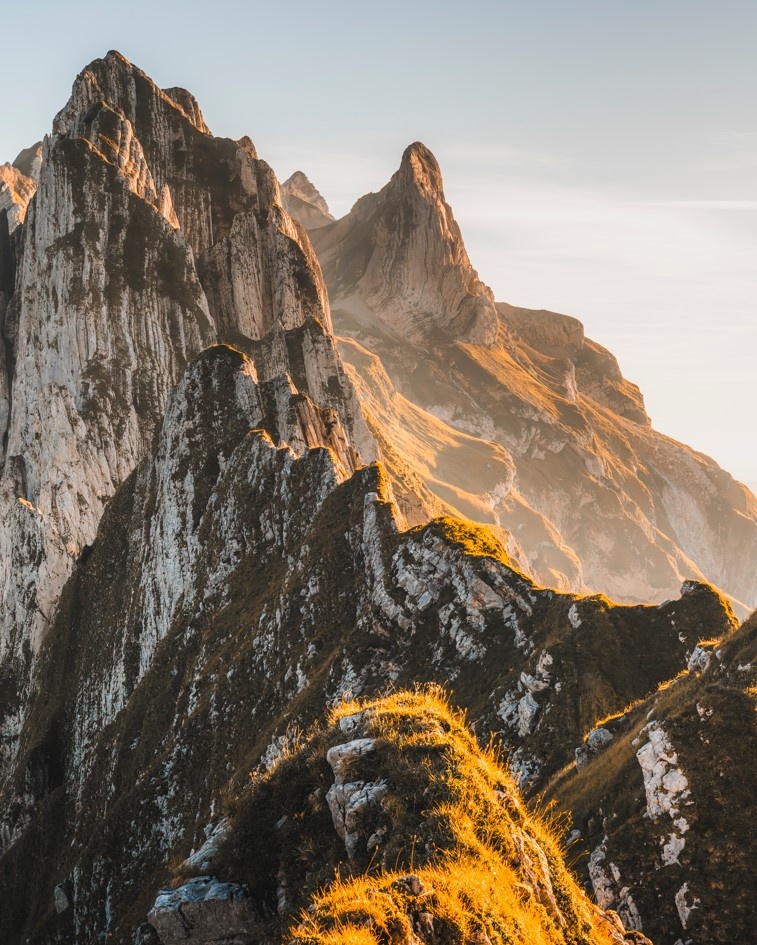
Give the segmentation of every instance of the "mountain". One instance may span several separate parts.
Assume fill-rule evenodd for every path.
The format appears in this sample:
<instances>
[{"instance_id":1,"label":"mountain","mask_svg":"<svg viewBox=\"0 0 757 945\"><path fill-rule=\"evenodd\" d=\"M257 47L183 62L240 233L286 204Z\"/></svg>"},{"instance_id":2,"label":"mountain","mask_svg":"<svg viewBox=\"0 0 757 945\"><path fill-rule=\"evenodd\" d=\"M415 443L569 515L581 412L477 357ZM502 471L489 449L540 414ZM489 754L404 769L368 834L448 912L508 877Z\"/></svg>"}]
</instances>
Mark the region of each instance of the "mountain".
<instances>
[{"instance_id":1,"label":"mountain","mask_svg":"<svg viewBox=\"0 0 757 945\"><path fill-rule=\"evenodd\" d=\"M190 360L215 341L245 339L246 348L265 352L250 369L261 383L279 380L276 404L282 432L300 428L292 448L322 443L335 449L348 470L375 456L375 448L333 344L328 303L318 266L303 230L283 210L276 178L247 138L239 142L212 137L192 96L183 90L162 90L118 53L112 53L83 70L43 146L39 182L22 228L3 240L0 322L4 357L0 358L0 461L0 575L4 605L0 620L0 654L19 679L31 679L34 658L52 622L59 597L77 559L93 541L105 506L146 452L172 391ZM12 745L22 716L8 723L3 737Z\"/></svg>"},{"instance_id":2,"label":"mountain","mask_svg":"<svg viewBox=\"0 0 757 945\"><path fill-rule=\"evenodd\" d=\"M536 558L563 564L580 584L582 564L544 513L501 488L533 530L514 535L456 517L423 466L437 463L474 487L477 465L515 481L521 469L506 446L457 429L398 392L381 355L350 339L342 344L364 368L345 370L334 336L326 286L307 232L287 213L276 177L249 140L214 138L189 91L160 88L113 51L84 69L41 147L41 166L23 217L10 230L8 209L0 211L0 317L3 444L0 501L0 940L11 945L300 942L429 945L518 942L671 944L687 935L697 897L720 935L739 934L749 891L753 828L742 816L754 730L748 726L750 622L740 628L730 602L711 584L689 578L666 603L630 604L540 585L524 572L535 534L553 543ZM441 325L422 319L403 347L442 350L500 351L487 332L513 339L522 313L497 304L466 267L450 211L440 235L431 212L413 238L431 260L451 259L444 291L457 301ZM651 805L678 804L686 778L698 806L665 842L686 872L652 875L663 819L646 825L619 805L610 821L600 811L649 782L648 771L662 776ZM565 823L537 811L545 790L574 818L590 861L581 871L603 911L588 901L566 865ZM710 757L677 720L715 689L725 724ZM738 809L700 801L726 762ZM407 160L431 195L440 184L424 151ZM410 283L423 273L407 264L407 299L433 299L440 286ZM559 317L539 344L576 342L577 329ZM617 380L596 394L633 408L633 388ZM627 755L624 725L639 742L643 765ZM386 337L402 327L403 308L387 314ZM385 233L400 262L402 225ZM628 897L611 864L635 884ZM722 863L727 882L713 882L712 864Z\"/></svg>"},{"instance_id":3,"label":"mountain","mask_svg":"<svg viewBox=\"0 0 757 945\"><path fill-rule=\"evenodd\" d=\"M504 550L487 531L448 518L401 532L381 466L367 465L350 476L334 450L318 446L298 456L289 446L276 446L269 433L282 422L277 406L292 397L285 382L257 382L249 358L231 347L211 346L186 369L146 458L117 491L101 521L96 539L74 568L36 662L35 687L2 795L3 885L13 891L3 930L8 941L88 940L107 930L119 941L131 941L165 875L167 860L199 843L225 791L235 797L249 775L287 746L291 731L306 730L342 699L412 686L418 679L452 686L455 700L474 711L480 733L502 731L523 787L533 787L558 770L597 716L619 711L683 668L694 640L730 630L735 622L726 603L706 586L691 586L681 600L663 608L614 606L602 598L582 599L541 588L510 567ZM24 697L6 686L4 712L13 715ZM71 907L55 913L55 887L65 890Z\"/></svg>"},{"instance_id":4,"label":"mountain","mask_svg":"<svg viewBox=\"0 0 757 945\"><path fill-rule=\"evenodd\" d=\"M314 229L335 220L325 200L303 172L297 170L281 186L282 199L285 209L308 229Z\"/></svg>"},{"instance_id":5,"label":"mountain","mask_svg":"<svg viewBox=\"0 0 757 945\"><path fill-rule=\"evenodd\" d=\"M406 149L399 169L382 191L362 197L344 218L309 231L327 282L341 353L360 392L362 407L382 449L402 504L402 482L416 477L436 498L437 506L404 508L411 522L441 508L502 529L511 535L511 550L543 583L565 589L601 591L620 601L661 601L673 596L684 579L710 580L730 595L744 617L757 603L757 500L708 458L652 430L639 389L623 377L614 355L588 338L577 318L498 303L472 267L452 212L444 197L441 173L432 152L417 142Z\"/></svg>"}]
</instances>

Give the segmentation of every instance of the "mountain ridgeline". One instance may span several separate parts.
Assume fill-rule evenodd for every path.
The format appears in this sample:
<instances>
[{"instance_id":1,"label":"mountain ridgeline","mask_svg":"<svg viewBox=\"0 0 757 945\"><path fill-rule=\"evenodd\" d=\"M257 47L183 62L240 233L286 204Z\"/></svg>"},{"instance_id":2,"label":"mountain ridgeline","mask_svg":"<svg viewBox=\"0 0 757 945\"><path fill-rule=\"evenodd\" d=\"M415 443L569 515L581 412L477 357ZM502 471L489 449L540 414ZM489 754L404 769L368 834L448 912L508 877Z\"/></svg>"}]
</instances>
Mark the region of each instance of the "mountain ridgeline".
<instances>
[{"instance_id":1,"label":"mountain ridgeline","mask_svg":"<svg viewBox=\"0 0 757 945\"><path fill-rule=\"evenodd\" d=\"M398 171L381 191L362 197L344 218L309 230L328 288L341 353L360 392L364 412L379 441L386 441L386 465L400 479L418 476L436 500L431 504L507 531L512 550L540 582L570 590L602 592L617 600L660 602L676 594L683 578L694 577L715 583L736 602L743 617L757 605L757 504L753 495L708 458L651 429L639 389L623 377L613 354L586 337L578 319L545 311L532 311L497 302L472 267L452 212L444 197L440 168L430 150L417 143L407 148ZM430 509L408 510L412 520Z\"/></svg>"},{"instance_id":2,"label":"mountain ridgeline","mask_svg":"<svg viewBox=\"0 0 757 945\"><path fill-rule=\"evenodd\" d=\"M0 940L11 945L278 943L385 945L703 943L746 940L755 924L748 878L755 831L747 815L757 686L754 620L738 621L757 601L757 501L712 461L651 430L639 391L574 318L497 303L470 263L431 152L415 143L390 182L338 221L301 171L281 186L250 140L215 138L187 90L161 89L119 53L111 52L82 71L48 135L0 171ZM534 797L550 797L555 810L539 814Z\"/></svg>"}]
</instances>

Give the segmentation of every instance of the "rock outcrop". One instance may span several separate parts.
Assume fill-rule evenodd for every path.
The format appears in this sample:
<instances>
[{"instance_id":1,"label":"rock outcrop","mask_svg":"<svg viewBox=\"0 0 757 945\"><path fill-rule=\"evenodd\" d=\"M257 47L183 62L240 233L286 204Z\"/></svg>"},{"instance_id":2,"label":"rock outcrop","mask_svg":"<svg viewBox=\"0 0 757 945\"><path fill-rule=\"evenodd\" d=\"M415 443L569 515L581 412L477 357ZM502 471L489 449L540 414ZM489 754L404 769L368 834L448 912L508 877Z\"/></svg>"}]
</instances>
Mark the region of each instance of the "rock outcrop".
<instances>
[{"instance_id":1,"label":"rock outcrop","mask_svg":"<svg viewBox=\"0 0 757 945\"><path fill-rule=\"evenodd\" d=\"M304 741L242 800L221 855L223 875L241 874L273 916L257 925L258 936L280 939L310 944L392 941L418 945L465 942L572 942L578 928L585 943L648 942L643 935L627 932L613 913L602 913L580 894L564 866L550 829L527 813L507 772L490 753L482 752L459 717L434 693L423 692L339 707L329 724ZM339 781L346 766L352 785L382 785L381 797L362 807L354 834L349 874L333 877L333 842L323 836L328 829L329 791L324 755ZM264 818L277 823L262 856L248 844Z\"/></svg>"},{"instance_id":2,"label":"rock outcrop","mask_svg":"<svg viewBox=\"0 0 757 945\"><path fill-rule=\"evenodd\" d=\"M364 412L380 440L401 501L403 483L416 476L444 507L507 531L525 553L528 570L545 583L567 589L601 591L620 601L661 601L673 594L684 579L707 579L736 599L742 617L757 604L757 499L708 458L652 430L639 389L623 377L614 355L587 338L577 318L496 303L473 269L449 205L445 201L438 164L425 146L414 144L404 153L399 171L380 192L360 198L346 217L311 232L327 283L342 354L362 392ZM430 507L414 510L420 520ZM404 509L413 521L413 506Z\"/></svg>"},{"instance_id":3,"label":"rock outcrop","mask_svg":"<svg viewBox=\"0 0 757 945\"><path fill-rule=\"evenodd\" d=\"M755 777L755 699L757 679L757 614L725 640L714 639L701 646L692 667L652 696L604 723L615 732L611 745L578 769L556 780L549 793L571 812L579 839L573 849L575 853L589 852L588 869L599 901L618 911L630 927L642 928L660 945L691 941L718 944L749 939L757 919L754 897L744 886L757 836L752 810Z\"/></svg>"},{"instance_id":4,"label":"rock outcrop","mask_svg":"<svg viewBox=\"0 0 757 945\"><path fill-rule=\"evenodd\" d=\"M256 360L250 369L273 404L265 412L284 411L270 428L276 440L291 433L293 449L319 443L334 449L347 470L375 457L375 448L333 343L327 297L317 262L304 230L284 212L276 178L249 141L213 138L192 95L180 89L163 90L116 52L90 64L76 79L71 96L42 144L40 166L32 153L19 156L39 183L8 165L17 216L0 211L0 479L0 659L14 678L17 694L28 687L32 665L77 558L92 544L106 504L146 453L170 395L192 357L220 339L231 340ZM3 720L5 750L12 753L21 715Z\"/></svg>"}]
</instances>

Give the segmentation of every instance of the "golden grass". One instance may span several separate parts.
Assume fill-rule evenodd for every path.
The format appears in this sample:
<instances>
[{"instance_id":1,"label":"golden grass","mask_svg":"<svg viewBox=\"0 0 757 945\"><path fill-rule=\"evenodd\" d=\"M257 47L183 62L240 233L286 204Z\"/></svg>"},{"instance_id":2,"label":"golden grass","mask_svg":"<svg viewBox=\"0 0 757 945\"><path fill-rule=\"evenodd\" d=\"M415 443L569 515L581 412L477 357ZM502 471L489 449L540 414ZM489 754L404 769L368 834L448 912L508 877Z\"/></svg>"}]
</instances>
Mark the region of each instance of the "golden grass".
<instances>
[{"instance_id":1,"label":"golden grass","mask_svg":"<svg viewBox=\"0 0 757 945\"><path fill-rule=\"evenodd\" d=\"M468 555L474 557L487 557L498 561L508 567L513 568L510 559L503 545L489 529L466 519L447 516L434 519L427 525L417 527L411 530L410 534L417 533L427 529L438 532L443 539L459 547Z\"/></svg>"},{"instance_id":2,"label":"golden grass","mask_svg":"<svg viewBox=\"0 0 757 945\"><path fill-rule=\"evenodd\" d=\"M590 731L585 733L582 741L586 741L591 731L604 726L631 713L646 700L643 698L639 698L630 702L620 711L610 713L596 721L593 725Z\"/></svg>"},{"instance_id":3,"label":"golden grass","mask_svg":"<svg viewBox=\"0 0 757 945\"><path fill-rule=\"evenodd\" d=\"M412 693L403 692L370 702L345 702L331 712L331 723L363 711L363 731L392 752L386 755L383 771L395 792L386 808L392 812L392 833L404 836L411 849L393 869L376 864L361 875L339 877L315 894L291 931L293 941L307 945L385 945L418 941L413 935L431 922L436 936L450 945L490 941L491 945L565 945L569 943L611 943L608 921L589 903L565 865L555 822L547 815L528 812L494 746L482 751L466 726L464 715L450 707L439 687L428 687ZM398 788L411 776L428 806L417 817ZM414 890L408 882L408 870L418 881Z\"/></svg>"}]
</instances>

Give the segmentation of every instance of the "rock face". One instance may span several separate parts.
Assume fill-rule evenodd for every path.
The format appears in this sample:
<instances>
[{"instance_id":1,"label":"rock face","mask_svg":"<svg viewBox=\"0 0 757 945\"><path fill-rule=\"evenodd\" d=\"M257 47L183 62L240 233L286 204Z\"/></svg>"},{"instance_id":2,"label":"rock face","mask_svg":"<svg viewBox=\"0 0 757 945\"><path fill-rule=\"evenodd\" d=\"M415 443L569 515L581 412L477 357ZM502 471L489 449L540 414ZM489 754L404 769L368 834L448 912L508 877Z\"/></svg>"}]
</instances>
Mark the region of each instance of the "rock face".
<instances>
[{"instance_id":1,"label":"rock face","mask_svg":"<svg viewBox=\"0 0 757 945\"><path fill-rule=\"evenodd\" d=\"M281 186L282 197L285 209L309 230L317 228L335 220L325 200L303 172L297 170Z\"/></svg>"},{"instance_id":2,"label":"rock face","mask_svg":"<svg viewBox=\"0 0 757 945\"><path fill-rule=\"evenodd\" d=\"M21 172L16 166L7 163L0 165L0 213L5 212L7 216L7 225L10 233L24 220L28 204L35 191L35 180Z\"/></svg>"},{"instance_id":3,"label":"rock face","mask_svg":"<svg viewBox=\"0 0 757 945\"><path fill-rule=\"evenodd\" d=\"M180 945L188 940L199 945L214 945L221 942L231 942L238 943L252 941L251 937L257 917L247 889L236 884L221 883L208 876L200 876L192 879L178 888L161 890L148 916L149 923L155 929L163 945Z\"/></svg>"},{"instance_id":4,"label":"rock face","mask_svg":"<svg viewBox=\"0 0 757 945\"><path fill-rule=\"evenodd\" d=\"M6 166L13 207L0 213L0 579L0 657L14 679L19 713L22 709L20 695L75 561L93 541L106 504L145 454L168 401L188 362L211 343L230 338L255 360L249 369L271 402L259 411L271 416L284 411L270 430L276 440L291 432L293 449L320 443L334 449L347 470L375 456L375 448L333 344L328 303L318 264L303 229L284 212L276 179L247 138L237 142L212 137L192 96L184 90L163 91L118 53L109 53L79 74L69 99L42 145L40 167L34 155L22 155L24 168L39 175L37 189L23 214L36 184L14 167ZM5 751L12 753L20 715L4 720Z\"/></svg>"},{"instance_id":5,"label":"rock face","mask_svg":"<svg viewBox=\"0 0 757 945\"><path fill-rule=\"evenodd\" d=\"M322 243L313 235L325 270L329 273L329 292L339 300L359 289L360 298L378 324L373 327L403 341L409 338L418 343L440 335L482 344L491 344L497 337L497 316L491 291L480 281L469 260L450 207L444 202L440 169L433 155L423 144L415 143L404 152L399 170L381 192L362 197L347 216L330 227Z\"/></svg>"},{"instance_id":6,"label":"rock face","mask_svg":"<svg viewBox=\"0 0 757 945\"><path fill-rule=\"evenodd\" d=\"M453 686L456 699L470 706L482 733L500 731L514 752L512 762L524 786L533 789L561 767L599 714L617 711L687 665L689 651L678 635L709 636L732 628L730 610L711 589L700 585L666 607L618 607L601 598L582 599L539 588L514 569L490 532L448 518L402 533L380 466L368 466L349 475L349 453L338 439L314 446L309 431L325 414L282 381L259 381L250 358L227 346L215 346L198 356L184 373L146 457L118 490L102 518L96 539L77 563L37 661L36 696L24 717L16 757L2 794L0 879L12 892L13 910L2 915L4 940L79 942L110 932L115 942L130 942L166 877L165 862L177 850L183 861L203 840L202 827L216 816L219 795L270 764L272 746L286 747L291 726L307 727L342 698L410 685L420 677ZM352 776L357 732L348 731L328 760L332 803L323 802L342 857L358 857L361 823L384 799L383 776ZM67 884L70 907L58 915L53 908L55 886ZM526 724L513 724L512 705L532 701Z\"/></svg>"},{"instance_id":7,"label":"rock face","mask_svg":"<svg viewBox=\"0 0 757 945\"><path fill-rule=\"evenodd\" d=\"M402 483L417 477L444 508L506 530L524 553L527 567L542 582L565 589L601 591L620 601L664 601L686 578L707 579L739 601L742 617L757 604L757 499L709 459L651 429L639 389L624 378L613 355L586 337L577 318L496 303L473 269L449 205L445 202L439 166L425 146L414 144L404 153L400 169L381 191L361 198L346 217L311 232L327 283L342 354L361 393L364 411L380 442L403 508L411 521L422 520L432 506L404 505Z\"/></svg>"},{"instance_id":8,"label":"rock face","mask_svg":"<svg viewBox=\"0 0 757 945\"><path fill-rule=\"evenodd\" d=\"M672 945L679 941L723 943L750 939L757 917L753 894L744 889L743 878L751 872L751 853L757 840L752 810L755 779L755 684L757 680L757 619L753 617L725 641L711 642L703 649L711 656L706 666L692 669L624 714L607 723L616 731L610 747L552 789L562 806L571 810L581 838L575 853L590 852L589 870L599 901L618 911L630 927L643 928L658 945Z\"/></svg>"}]
</instances>

